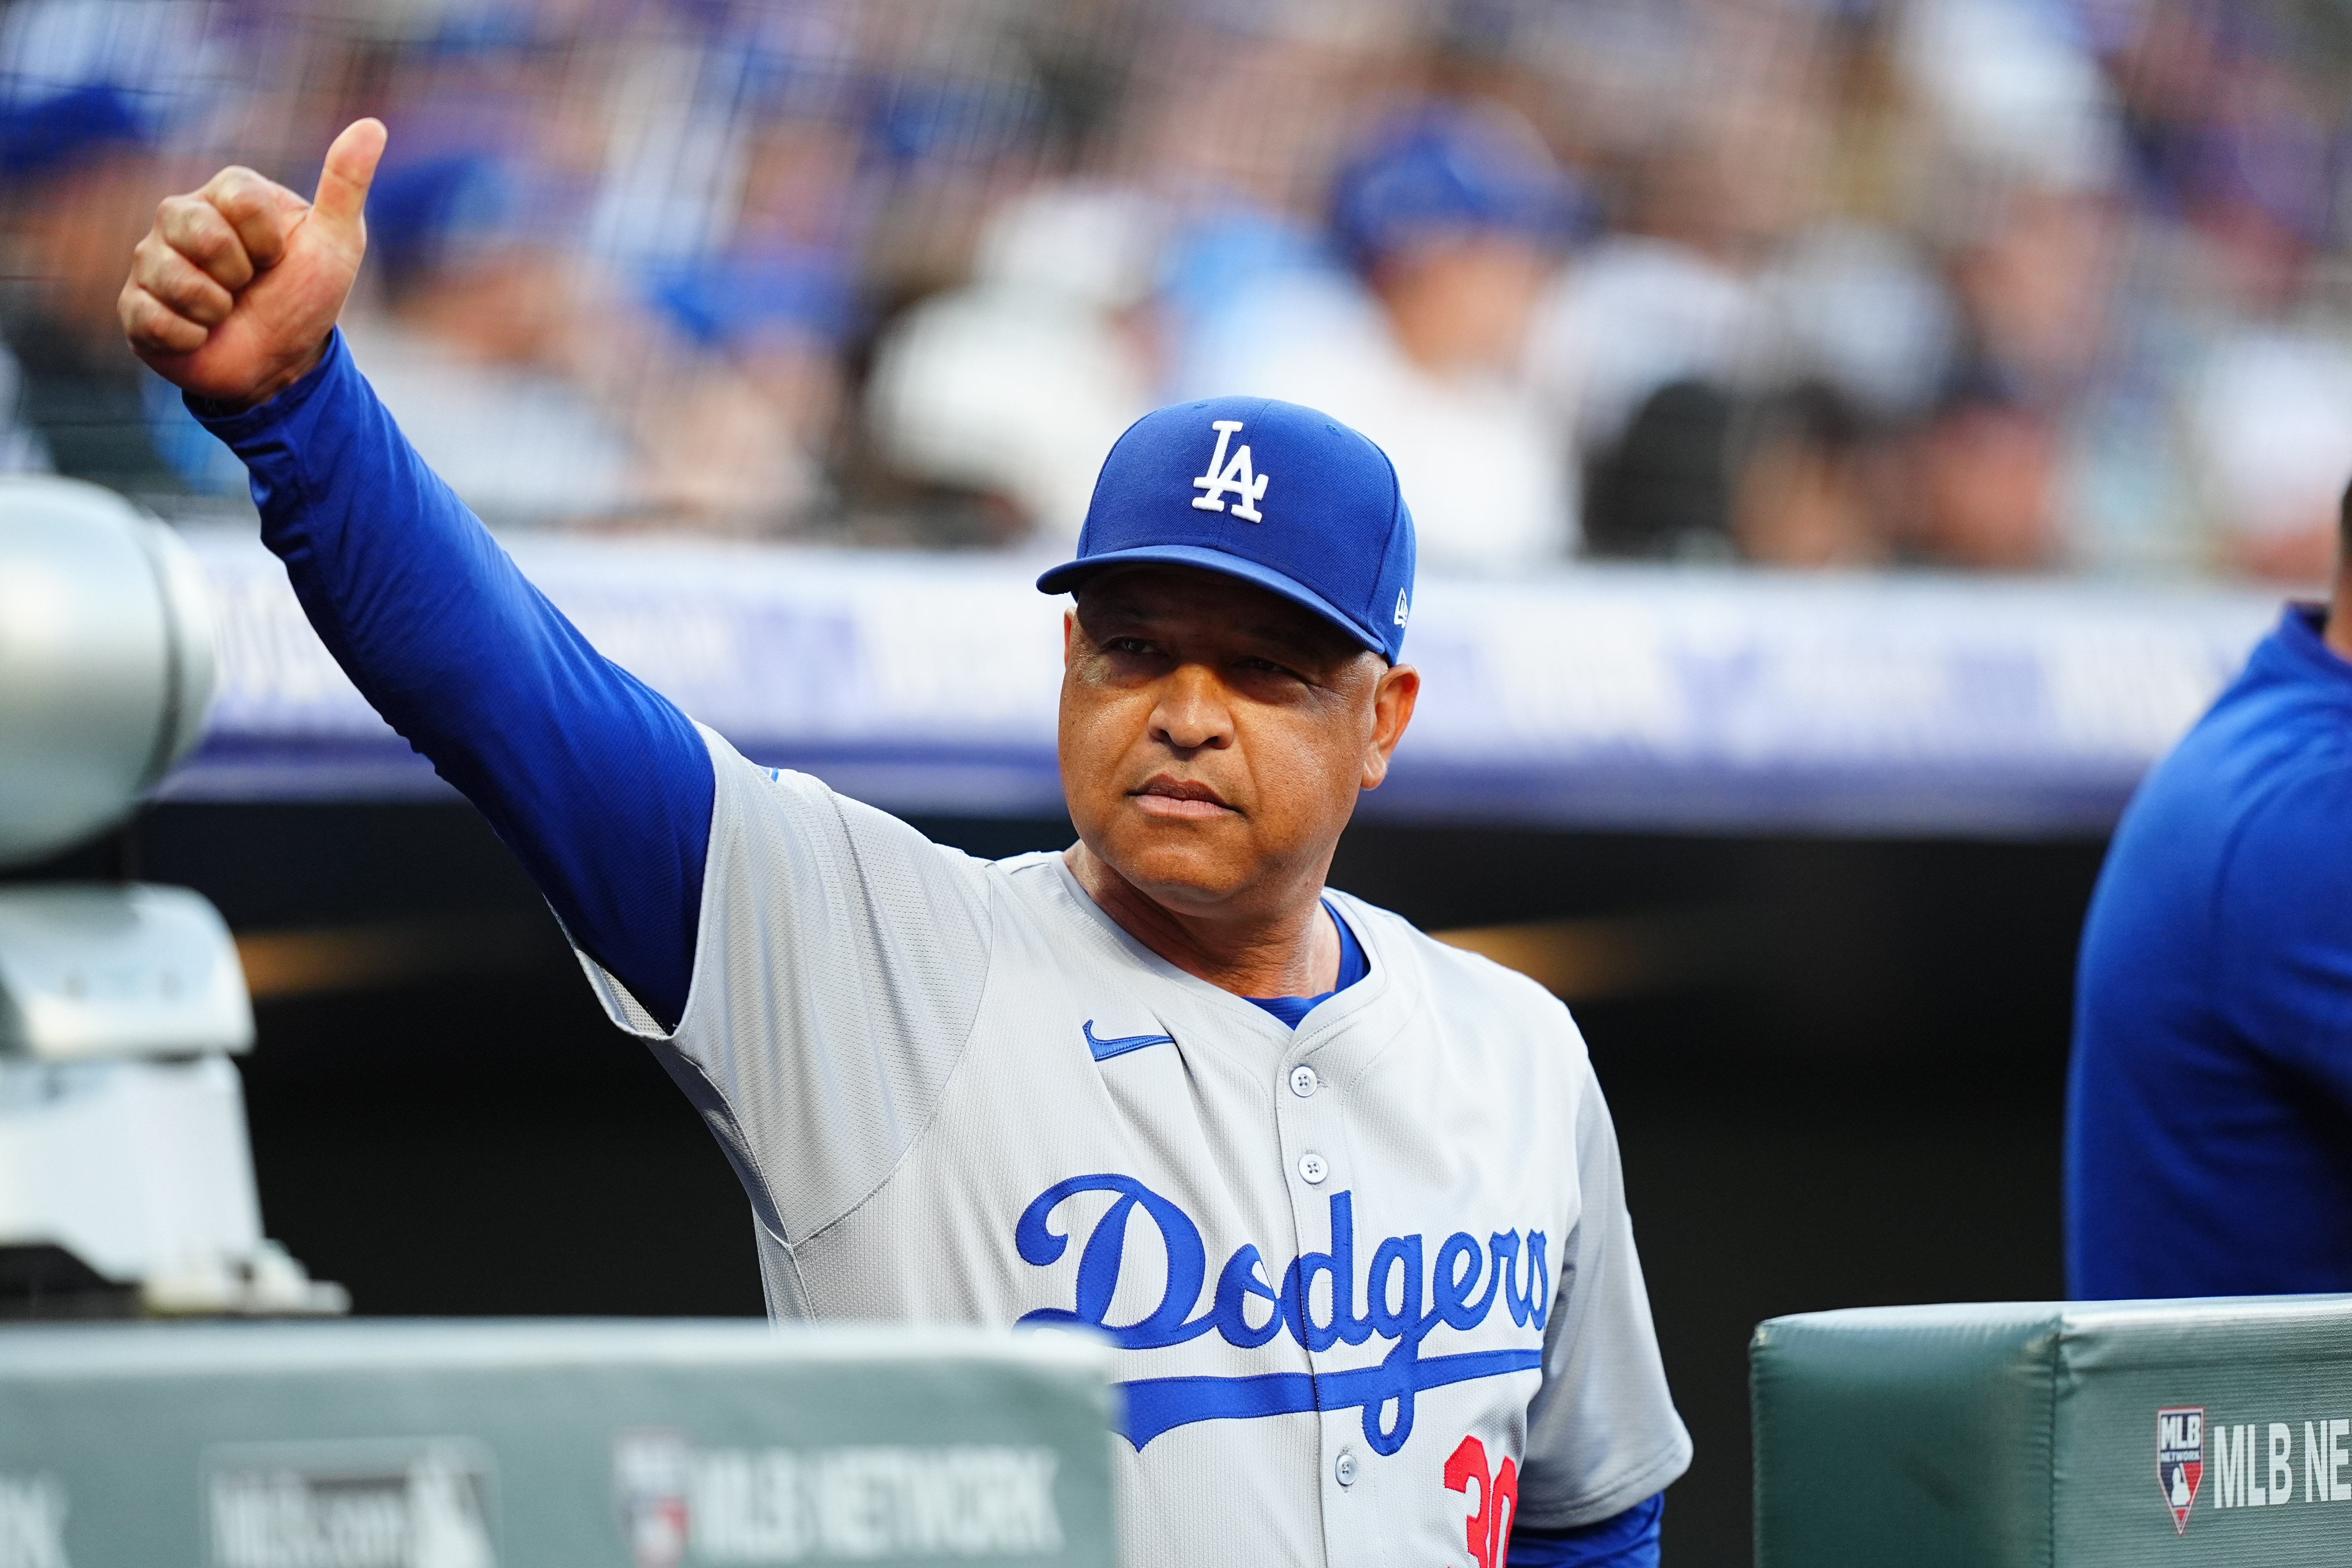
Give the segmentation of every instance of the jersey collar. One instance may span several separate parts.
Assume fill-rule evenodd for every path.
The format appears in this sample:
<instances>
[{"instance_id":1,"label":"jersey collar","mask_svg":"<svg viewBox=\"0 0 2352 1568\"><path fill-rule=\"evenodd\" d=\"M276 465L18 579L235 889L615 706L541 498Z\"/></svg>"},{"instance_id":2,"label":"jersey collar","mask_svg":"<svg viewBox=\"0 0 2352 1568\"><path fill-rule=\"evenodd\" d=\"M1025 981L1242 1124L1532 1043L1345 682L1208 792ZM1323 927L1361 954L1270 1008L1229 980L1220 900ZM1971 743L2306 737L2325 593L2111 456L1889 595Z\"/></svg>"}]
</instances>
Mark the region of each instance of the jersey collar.
<instances>
[{"instance_id":1,"label":"jersey collar","mask_svg":"<svg viewBox=\"0 0 2352 1568\"><path fill-rule=\"evenodd\" d=\"M1218 1023L1202 1042L1213 1048L1240 1052L1257 1064L1278 1058L1284 1067L1311 1061L1327 1079L1339 1083L1369 1064L1401 1029L1418 994L1417 965L1407 943L1389 939L1388 921L1349 895L1327 889L1326 899L1363 948L1370 969L1364 979L1321 1002L1294 1030L1244 998L1184 972L1139 942L1096 903L1057 853L1051 867L1066 899L1118 950L1160 983L1172 987Z\"/></svg>"}]
</instances>

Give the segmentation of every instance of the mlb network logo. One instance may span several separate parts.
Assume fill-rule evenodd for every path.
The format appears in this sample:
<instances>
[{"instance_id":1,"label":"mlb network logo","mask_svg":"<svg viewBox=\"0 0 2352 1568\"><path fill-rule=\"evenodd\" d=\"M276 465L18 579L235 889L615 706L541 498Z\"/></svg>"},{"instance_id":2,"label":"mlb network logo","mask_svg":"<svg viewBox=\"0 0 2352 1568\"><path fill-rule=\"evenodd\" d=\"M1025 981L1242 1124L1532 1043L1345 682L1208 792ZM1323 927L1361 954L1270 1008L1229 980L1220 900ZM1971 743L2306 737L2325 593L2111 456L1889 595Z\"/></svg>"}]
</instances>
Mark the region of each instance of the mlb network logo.
<instances>
[{"instance_id":1,"label":"mlb network logo","mask_svg":"<svg viewBox=\"0 0 2352 1568\"><path fill-rule=\"evenodd\" d=\"M2204 1407L2168 1407L2158 1412L2158 1477L2165 1500L2173 1516L2177 1535L2185 1535L2187 1521L2202 1481L2204 1469Z\"/></svg>"},{"instance_id":2,"label":"mlb network logo","mask_svg":"<svg viewBox=\"0 0 2352 1568\"><path fill-rule=\"evenodd\" d=\"M878 1447L819 1449L701 1449L673 1428L625 1430L614 1443L614 1486L620 1524L637 1568L681 1568L681 1564L777 1564L801 1561L1050 1556L1061 1552L1065 1538L1053 1491L1059 1457L1049 1448L977 1445L929 1447Z\"/></svg>"}]
</instances>

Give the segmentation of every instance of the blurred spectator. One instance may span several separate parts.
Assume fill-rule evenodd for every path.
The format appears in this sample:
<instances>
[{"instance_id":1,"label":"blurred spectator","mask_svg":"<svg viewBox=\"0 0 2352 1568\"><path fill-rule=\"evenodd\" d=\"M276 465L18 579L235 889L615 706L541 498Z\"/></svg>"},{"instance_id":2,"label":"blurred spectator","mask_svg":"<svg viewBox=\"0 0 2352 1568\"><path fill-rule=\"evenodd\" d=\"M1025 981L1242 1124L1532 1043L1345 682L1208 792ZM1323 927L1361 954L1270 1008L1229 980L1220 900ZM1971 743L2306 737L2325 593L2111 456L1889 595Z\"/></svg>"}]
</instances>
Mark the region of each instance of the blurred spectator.
<instances>
[{"instance_id":1,"label":"blurred spectator","mask_svg":"<svg viewBox=\"0 0 2352 1568\"><path fill-rule=\"evenodd\" d=\"M2120 164L2114 99L2077 13L2045 0L1911 0L1895 22L1895 53L1919 114L1917 166L1945 199L1913 216L1943 246L1962 318L1961 347L1938 406L1911 443L1907 504L1897 520L1906 552L1928 562L1981 569L2024 570L2059 563L2074 553L2067 507L2074 419L2102 373L2108 339L2107 288L2117 264L2110 194Z\"/></svg>"},{"instance_id":2,"label":"blurred spectator","mask_svg":"<svg viewBox=\"0 0 2352 1568\"><path fill-rule=\"evenodd\" d=\"M581 518L623 511L635 504L626 431L577 386L568 361L593 314L577 258L538 243L516 169L486 157L457 154L384 169L370 196L370 239L380 310L345 322L354 356L418 450L467 501L492 523Z\"/></svg>"},{"instance_id":3,"label":"blurred spectator","mask_svg":"<svg viewBox=\"0 0 2352 1568\"><path fill-rule=\"evenodd\" d=\"M2322 298L2324 252L2343 241L2337 193L2344 176L2342 131L2333 119L2319 67L2344 64L2295 26L2293 12L2273 15L2170 0L2157 5L2116 60L2144 195L2160 212L2183 222L2198 271L2202 346L2188 356L2185 431L2204 507L2220 530L2215 555L2229 567L2293 582L2317 583L2328 574L2336 544L2335 498L2352 471L2352 355L2341 300Z\"/></svg>"},{"instance_id":4,"label":"blurred spectator","mask_svg":"<svg viewBox=\"0 0 2352 1568\"><path fill-rule=\"evenodd\" d=\"M872 431L887 459L902 477L978 493L1009 508L1008 531L1029 531L1040 549L1066 552L1077 535L1102 458L1126 426L1151 408L1158 374L1149 324L1139 311L1150 295L1157 220L1142 200L1108 189L1062 185L1034 192L1001 209L982 237L971 286L929 299L901 317L878 346L868 394Z\"/></svg>"},{"instance_id":5,"label":"blurred spectator","mask_svg":"<svg viewBox=\"0 0 2352 1568\"><path fill-rule=\"evenodd\" d=\"M1297 264L1238 285L1208 316L1190 356L1188 395L1235 391L1278 397L1325 410L1372 437L1391 458L1415 517L1423 561L1434 566L1500 571L1564 557L1577 539L1573 482L1554 429L1519 374L1529 323L1545 283L1581 212L1579 194L1525 121L1495 104L1439 100L1411 109L1380 125L1340 165L1329 201L1334 238L1350 270Z\"/></svg>"},{"instance_id":6,"label":"blurred spectator","mask_svg":"<svg viewBox=\"0 0 2352 1568\"><path fill-rule=\"evenodd\" d=\"M843 268L820 247L803 243L774 188L790 183L789 159L771 158L722 178L695 139L734 135L730 106L748 90L741 57L713 67L730 36L623 16L604 51L584 49L576 37L546 37L535 18L495 9L452 14L394 82L393 150L370 200L376 309L348 323L355 356L425 458L488 520L511 523L682 522L738 531L771 532L796 522L821 490L816 458L833 417L833 349L848 313Z\"/></svg>"},{"instance_id":7,"label":"blurred spectator","mask_svg":"<svg viewBox=\"0 0 2352 1568\"><path fill-rule=\"evenodd\" d=\"M1743 559L1794 567L1850 567L1883 564L1891 553L1884 521L1890 509L1890 470L1874 427L1854 400L1823 381L1806 381L1759 401L1749 409L1734 452L1737 477L1728 500L1731 537Z\"/></svg>"},{"instance_id":8,"label":"blurred spectator","mask_svg":"<svg viewBox=\"0 0 2352 1568\"><path fill-rule=\"evenodd\" d=\"M194 496L243 493L242 468L192 420L169 385L123 360L108 273L120 271L163 193L200 166L191 156L211 129L237 115L247 96L236 86L247 39L213 4L154 0L19 0L0 13L0 240L7 248L0 317L0 468L47 467L136 494L167 507L185 507Z\"/></svg>"},{"instance_id":9,"label":"blurred spectator","mask_svg":"<svg viewBox=\"0 0 2352 1568\"><path fill-rule=\"evenodd\" d=\"M1634 182L1636 230L1609 234L1576 260L1549 300L1533 350L1535 368L1583 456L1594 459L1622 440L1645 404L1662 389L1682 383L1698 383L1727 395L1748 382L1762 343L1761 305L1745 256L1730 256L1699 242L1680 220L1708 211L1712 205L1699 191L1701 153L1685 149L1658 156Z\"/></svg>"},{"instance_id":10,"label":"blurred spectator","mask_svg":"<svg viewBox=\"0 0 2352 1568\"><path fill-rule=\"evenodd\" d=\"M1748 407L1736 456L1730 531L1743 559L1788 566L1856 566L1884 563L1895 552L1895 520L1909 502L1895 449L1899 435L1927 414L1950 378L1961 326L1950 292L1916 248L1885 229L1849 219L1814 225L1790 240L1759 282L1763 347L1756 366L1771 386Z\"/></svg>"},{"instance_id":11,"label":"blurred spectator","mask_svg":"<svg viewBox=\"0 0 2352 1568\"><path fill-rule=\"evenodd\" d=\"M0 320L17 396L6 444L19 467L36 464L143 496L179 494L187 488L151 438L142 384L148 374L121 352L109 274L119 269L151 217L161 172L132 100L111 86L91 84L16 105L0 131L0 169L7 175L5 219L10 255Z\"/></svg>"},{"instance_id":12,"label":"blurred spectator","mask_svg":"<svg viewBox=\"0 0 2352 1568\"><path fill-rule=\"evenodd\" d=\"M1807 6L1598 7L1611 25L1588 24L1605 59L1643 84L1644 102L1621 101L1596 65L1579 75L1609 109L1585 114L1574 132L1610 175L1615 226L1574 260L1546 299L1529 350L1531 369L1589 481L1583 531L1594 554L1664 559L1727 559L1737 549L1766 550L1799 535L1756 521L1789 489L1776 479L1751 492L1735 540L1751 401L1819 377L1784 352L1764 275L1776 248L1814 212L1824 174L1828 73L1835 37L1828 18ZM1811 425L1778 416L1799 405L1783 401L1772 421L1774 454L1791 455L1790 437Z\"/></svg>"},{"instance_id":13,"label":"blurred spectator","mask_svg":"<svg viewBox=\"0 0 2352 1568\"><path fill-rule=\"evenodd\" d=\"M2069 421L2098 371L2105 344L2113 237L2104 199L2097 195L2024 185L2009 193L1980 238L1958 249L1953 271L1969 325L1968 347L1945 405L1920 435L1910 543L1928 560L1977 568L2021 570L2057 563L2068 551L2063 469Z\"/></svg>"},{"instance_id":14,"label":"blurred spectator","mask_svg":"<svg viewBox=\"0 0 2352 1568\"><path fill-rule=\"evenodd\" d=\"M1965 203L1973 183L2018 184L2048 190L2091 191L2105 188L2116 172L2121 151L2114 89L2102 73L2087 26L2087 8L2055 0L1909 0L1894 11L1895 50L1927 121L1924 128L1946 159L1939 190L1920 193L1949 205Z\"/></svg>"},{"instance_id":15,"label":"blurred spectator","mask_svg":"<svg viewBox=\"0 0 2352 1568\"><path fill-rule=\"evenodd\" d=\"M1761 367L1782 384L1814 380L1850 404L1857 417L1882 427L1898 427L1925 413L1950 380L1962 327L1958 302L1920 247L1877 225L1844 217L1810 225L1794 235L1763 271L1757 286L1766 343Z\"/></svg>"},{"instance_id":16,"label":"blurred spectator","mask_svg":"<svg viewBox=\"0 0 2352 1568\"><path fill-rule=\"evenodd\" d=\"M2250 327L2219 343L2199 374L2190 410L2192 440L2203 464L2210 503L2224 521L2226 562L2258 575L2303 584L2323 580L2332 565L2336 547L2333 499L2352 474L2352 347L2339 338Z\"/></svg>"}]
</instances>

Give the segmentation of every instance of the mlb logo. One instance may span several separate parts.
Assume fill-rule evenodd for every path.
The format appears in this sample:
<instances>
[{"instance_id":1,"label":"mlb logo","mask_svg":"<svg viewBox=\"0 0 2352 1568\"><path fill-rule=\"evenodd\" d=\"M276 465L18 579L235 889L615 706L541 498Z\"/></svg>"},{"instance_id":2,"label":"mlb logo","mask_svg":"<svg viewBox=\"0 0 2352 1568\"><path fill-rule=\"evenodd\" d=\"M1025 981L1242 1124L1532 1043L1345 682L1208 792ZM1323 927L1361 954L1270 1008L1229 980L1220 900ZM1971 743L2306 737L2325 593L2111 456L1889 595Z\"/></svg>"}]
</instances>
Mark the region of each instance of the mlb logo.
<instances>
[{"instance_id":1,"label":"mlb logo","mask_svg":"<svg viewBox=\"0 0 2352 1568\"><path fill-rule=\"evenodd\" d=\"M621 1526L637 1568L677 1568L687 1555L691 1531L688 1484L692 1456L683 1434L668 1428L641 1428L621 1432L614 1441L614 1486Z\"/></svg>"},{"instance_id":2,"label":"mlb logo","mask_svg":"<svg viewBox=\"0 0 2352 1568\"><path fill-rule=\"evenodd\" d=\"M2203 1472L2204 1407L2169 1407L2158 1412L2158 1472L2160 1489L2174 1518L2177 1535L2185 1535L2186 1522L2196 1498Z\"/></svg>"}]
</instances>

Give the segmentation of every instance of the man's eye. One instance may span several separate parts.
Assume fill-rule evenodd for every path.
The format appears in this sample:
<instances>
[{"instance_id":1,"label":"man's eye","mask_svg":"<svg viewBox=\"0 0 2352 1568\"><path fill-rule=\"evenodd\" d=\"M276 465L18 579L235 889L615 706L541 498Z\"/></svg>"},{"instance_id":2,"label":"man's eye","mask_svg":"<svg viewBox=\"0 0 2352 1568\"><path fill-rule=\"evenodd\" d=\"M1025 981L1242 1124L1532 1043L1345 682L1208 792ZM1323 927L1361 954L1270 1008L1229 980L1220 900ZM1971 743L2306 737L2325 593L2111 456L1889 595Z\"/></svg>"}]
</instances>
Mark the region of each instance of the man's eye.
<instances>
[{"instance_id":1,"label":"man's eye","mask_svg":"<svg viewBox=\"0 0 2352 1568\"><path fill-rule=\"evenodd\" d=\"M1157 651L1151 644L1141 638L1130 637L1113 637L1104 645L1108 651L1131 655L1147 655Z\"/></svg>"}]
</instances>

